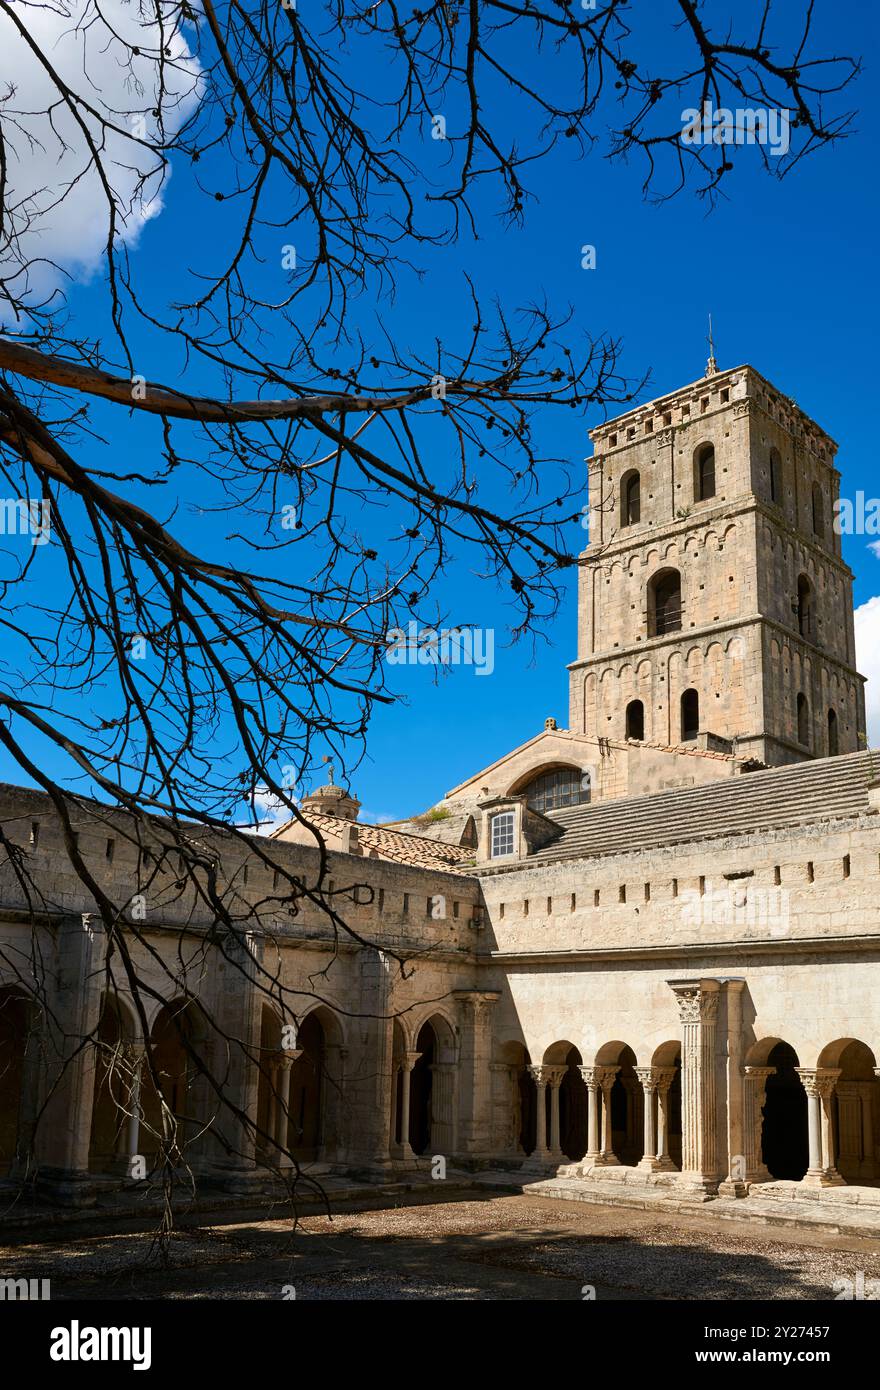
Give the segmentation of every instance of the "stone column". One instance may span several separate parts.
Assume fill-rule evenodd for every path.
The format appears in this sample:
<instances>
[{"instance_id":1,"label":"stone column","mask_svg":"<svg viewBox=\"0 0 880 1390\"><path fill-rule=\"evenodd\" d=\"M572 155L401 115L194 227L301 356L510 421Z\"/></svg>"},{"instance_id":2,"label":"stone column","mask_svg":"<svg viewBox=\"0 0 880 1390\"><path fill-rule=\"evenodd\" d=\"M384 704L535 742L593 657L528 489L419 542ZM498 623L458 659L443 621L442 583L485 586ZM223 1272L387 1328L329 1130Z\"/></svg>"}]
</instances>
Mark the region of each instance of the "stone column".
<instances>
[{"instance_id":1,"label":"stone column","mask_svg":"<svg viewBox=\"0 0 880 1390\"><path fill-rule=\"evenodd\" d=\"M567 1069L564 1065L545 1066L550 1094L550 1156L552 1161L558 1163L562 1162L564 1157L561 1147L560 1136L560 1088Z\"/></svg>"},{"instance_id":2,"label":"stone column","mask_svg":"<svg viewBox=\"0 0 880 1390\"><path fill-rule=\"evenodd\" d=\"M808 1169L802 1181L805 1186L816 1187L838 1185L843 1181L834 1167L833 1156L833 1135L830 1122L830 1104L835 1084L840 1074L839 1069L816 1069L796 1068L808 1097L808 1125L809 1159Z\"/></svg>"},{"instance_id":3,"label":"stone column","mask_svg":"<svg viewBox=\"0 0 880 1390\"><path fill-rule=\"evenodd\" d=\"M400 1063L402 1076L401 1095L400 1144L401 1157L406 1160L415 1160L415 1155L409 1140L411 1107L411 1075L416 1063L422 1054L416 1051L407 1051L400 1057Z\"/></svg>"},{"instance_id":4,"label":"stone column","mask_svg":"<svg viewBox=\"0 0 880 1390\"><path fill-rule=\"evenodd\" d=\"M669 1092L677 1070L673 1067L655 1068L658 1076L658 1129L656 1158L658 1171L677 1171L669 1153Z\"/></svg>"},{"instance_id":5,"label":"stone column","mask_svg":"<svg viewBox=\"0 0 880 1390\"><path fill-rule=\"evenodd\" d=\"M276 1146L280 1151L280 1162L284 1165L290 1165L290 1160L284 1151L288 1148L289 1139L291 1070L294 1061L302 1055L302 1050L286 1050L279 1058L276 1065L277 1103L276 1107L274 1135Z\"/></svg>"},{"instance_id":6,"label":"stone column","mask_svg":"<svg viewBox=\"0 0 880 1390\"><path fill-rule=\"evenodd\" d=\"M776 1068L770 1067L745 1066L743 1074L743 1149L744 1169L741 1180L747 1184L772 1181L772 1176L762 1160L762 1148L763 1108L766 1092L766 1084L769 1076L775 1074Z\"/></svg>"},{"instance_id":7,"label":"stone column","mask_svg":"<svg viewBox=\"0 0 880 1390\"><path fill-rule=\"evenodd\" d=\"M832 1103L834 1092L842 1070L838 1068L823 1068L818 1070L818 1081L822 1110L822 1159L825 1172L827 1185L839 1185L845 1183L836 1166L836 1140L834 1118Z\"/></svg>"},{"instance_id":8,"label":"stone column","mask_svg":"<svg viewBox=\"0 0 880 1390\"><path fill-rule=\"evenodd\" d=\"M719 1193L727 1196L746 1197L748 1192L744 1175L746 1170L745 1098L742 1065L743 1046L742 1029L742 994L746 980L728 977L724 982L727 1008L726 1085L726 1137L727 1161L727 1176L719 1187Z\"/></svg>"},{"instance_id":9,"label":"stone column","mask_svg":"<svg viewBox=\"0 0 880 1390\"><path fill-rule=\"evenodd\" d=\"M619 1166L619 1160L613 1149L611 1094L615 1079L620 1069L619 1066L610 1067L604 1066L598 1069L600 1073L599 1082L601 1088L603 1101L602 1110L602 1147L598 1162L602 1166Z\"/></svg>"},{"instance_id":10,"label":"stone column","mask_svg":"<svg viewBox=\"0 0 880 1390\"><path fill-rule=\"evenodd\" d=\"M588 1091L588 1147L583 1162L595 1163L600 1158L599 1125L599 1100L601 1068L593 1066L580 1066L579 1070Z\"/></svg>"},{"instance_id":11,"label":"stone column","mask_svg":"<svg viewBox=\"0 0 880 1390\"><path fill-rule=\"evenodd\" d=\"M462 1018L461 1041L459 1064L459 1102L460 1126L456 1148L471 1164L488 1161L492 1152L492 1103L490 1066L492 1051L492 1012L500 997L498 991L454 991L454 998L459 1002Z\"/></svg>"},{"instance_id":12,"label":"stone column","mask_svg":"<svg viewBox=\"0 0 880 1390\"><path fill-rule=\"evenodd\" d=\"M822 1159L820 1099L816 1072L810 1069L796 1068L807 1095L808 1111L808 1169L802 1183L809 1186L822 1186Z\"/></svg>"},{"instance_id":13,"label":"stone column","mask_svg":"<svg viewBox=\"0 0 880 1390\"><path fill-rule=\"evenodd\" d=\"M141 1115L141 1097L142 1069L145 1056L145 1048L143 1043L132 1043L126 1049L128 1062L130 1067L130 1079L128 1099L128 1112L126 1122L126 1158L128 1175L132 1176L132 1161L139 1153L139 1140Z\"/></svg>"},{"instance_id":14,"label":"stone column","mask_svg":"<svg viewBox=\"0 0 880 1390\"><path fill-rule=\"evenodd\" d=\"M655 1113L654 1108L660 1080L659 1069L651 1066L635 1068L635 1074L642 1087L644 1095L644 1127L643 1154L637 1166L643 1171L652 1172L657 1169L658 1161L656 1145Z\"/></svg>"},{"instance_id":15,"label":"stone column","mask_svg":"<svg viewBox=\"0 0 880 1390\"><path fill-rule=\"evenodd\" d=\"M547 1143L546 1090L548 1082L548 1068L538 1065L531 1065L528 1069L536 1084L536 1143L534 1152L532 1156L533 1161L544 1163L550 1160L550 1153Z\"/></svg>"},{"instance_id":16,"label":"stone column","mask_svg":"<svg viewBox=\"0 0 880 1390\"><path fill-rule=\"evenodd\" d=\"M682 1025L682 1182L696 1192L704 1194L714 1192L718 1186L717 1126L716 1027L720 985L716 979L669 981L677 1001Z\"/></svg>"}]
</instances>

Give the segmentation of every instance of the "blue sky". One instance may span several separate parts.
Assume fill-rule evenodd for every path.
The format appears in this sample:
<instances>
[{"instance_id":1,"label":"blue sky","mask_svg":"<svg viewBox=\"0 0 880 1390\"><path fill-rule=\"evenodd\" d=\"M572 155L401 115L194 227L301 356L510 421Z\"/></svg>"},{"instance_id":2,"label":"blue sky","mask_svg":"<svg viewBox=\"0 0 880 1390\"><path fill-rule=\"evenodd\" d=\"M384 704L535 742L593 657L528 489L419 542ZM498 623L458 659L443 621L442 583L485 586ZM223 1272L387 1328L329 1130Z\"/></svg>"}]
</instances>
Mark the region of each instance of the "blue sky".
<instances>
[{"instance_id":1,"label":"blue sky","mask_svg":"<svg viewBox=\"0 0 880 1390\"><path fill-rule=\"evenodd\" d=\"M511 231L496 217L489 199L482 205L481 240L430 253L424 280L402 282L395 305L383 306L383 316L401 339L415 346L470 322L461 273L467 268L485 301L497 295L508 305L546 299L558 309L574 311L572 331L609 332L622 340L622 367L632 378L651 372L651 384L639 399L648 399L698 378L705 367L707 314L713 314L717 357L722 369L748 361L812 415L838 441L843 493L879 494L873 442L877 304L877 219L876 8L819 5L817 45L863 56L866 67L847 104L859 106L855 133L834 149L813 155L781 183L764 173L757 150L740 150L728 192L711 211L688 191L658 207L641 196L641 166L610 163L599 149L575 163L566 145L532 170L525 226ZM495 630L495 672L481 678L472 667L456 667L436 684L428 667L397 667L393 676L403 704L376 712L366 760L351 778L369 818L399 818L434 804L446 790L539 730L548 714L567 724L567 663L575 657L575 572L570 570L566 601L536 644L508 646L505 598L475 576L476 557L463 556L444 576L438 597L456 618ZM158 285L174 272L183 238L190 249L196 239L187 171L174 171L160 216L145 226L135 254L138 270ZM880 631L880 563L863 537L844 538L844 556L855 572L855 600L873 620L865 624L861 668L870 671ZM554 451L580 464L590 450L587 429L599 419L561 410L541 422ZM72 302L84 321L97 316L104 289L98 277L75 288ZM126 449L147 459L152 436L144 429L132 440L126 423ZM596 246L596 269L581 269L581 246ZM0 777L21 782L21 772L0 759ZM167 371L147 360L144 374L167 380ZM419 158L439 158L437 143L425 142ZM572 551L581 547L584 533L572 525ZM194 493L181 497L182 516L195 501ZM504 116L515 124L520 114L512 103ZM371 319L371 305L355 310Z\"/></svg>"}]
</instances>

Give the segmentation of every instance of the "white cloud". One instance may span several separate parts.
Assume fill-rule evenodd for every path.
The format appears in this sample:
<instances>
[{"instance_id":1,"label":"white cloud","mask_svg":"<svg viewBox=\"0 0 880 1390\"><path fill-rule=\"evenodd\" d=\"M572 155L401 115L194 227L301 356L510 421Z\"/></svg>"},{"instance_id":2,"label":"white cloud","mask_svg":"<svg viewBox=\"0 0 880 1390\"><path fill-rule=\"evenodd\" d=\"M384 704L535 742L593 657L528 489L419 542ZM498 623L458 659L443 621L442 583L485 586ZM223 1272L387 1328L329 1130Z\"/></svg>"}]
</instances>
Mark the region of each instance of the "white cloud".
<instances>
[{"instance_id":1,"label":"white cloud","mask_svg":"<svg viewBox=\"0 0 880 1390\"><path fill-rule=\"evenodd\" d=\"M880 596L874 596L855 609L855 633L858 670L867 677L866 696L868 740L872 747L880 746Z\"/></svg>"},{"instance_id":2,"label":"white cloud","mask_svg":"<svg viewBox=\"0 0 880 1390\"><path fill-rule=\"evenodd\" d=\"M293 819L292 813L288 806L265 786L261 785L255 789L253 800L254 808L259 820L259 826L253 826L253 833L265 836L271 834L276 828L287 823Z\"/></svg>"},{"instance_id":3,"label":"white cloud","mask_svg":"<svg viewBox=\"0 0 880 1390\"><path fill-rule=\"evenodd\" d=\"M6 220L0 245L0 275L16 277L12 290L24 297L25 277L18 272L36 257L52 261L78 279L88 279L100 266L108 235L108 203L99 177L93 168L85 134L48 73L8 15L0 18L0 108L7 159ZM159 106L159 65L154 54L161 41L154 5L141 7L119 0L55 0L51 6L12 1L11 8L60 78L99 113L122 130L153 138L159 123L150 113ZM161 190L152 155L122 134L109 133L103 141L102 161L125 214L119 236L131 247L145 223L161 210ZM166 33L165 92L161 99L166 135L178 128L198 100L199 68L182 36ZM28 303L43 299L64 278L55 267L38 261L27 270ZM93 140L100 141L100 120L77 108ZM128 44L140 49L139 55L129 55Z\"/></svg>"}]
</instances>

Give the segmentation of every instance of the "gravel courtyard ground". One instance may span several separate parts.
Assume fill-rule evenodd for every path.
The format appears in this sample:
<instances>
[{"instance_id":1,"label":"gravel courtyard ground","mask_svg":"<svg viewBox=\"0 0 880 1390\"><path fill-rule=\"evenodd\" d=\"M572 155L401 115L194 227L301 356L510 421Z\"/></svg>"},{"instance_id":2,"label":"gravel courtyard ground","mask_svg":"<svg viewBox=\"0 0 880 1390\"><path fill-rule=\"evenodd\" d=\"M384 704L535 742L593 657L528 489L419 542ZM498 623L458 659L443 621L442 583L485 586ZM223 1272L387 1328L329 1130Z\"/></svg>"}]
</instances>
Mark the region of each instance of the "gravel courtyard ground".
<instances>
[{"instance_id":1,"label":"gravel courtyard ground","mask_svg":"<svg viewBox=\"0 0 880 1390\"><path fill-rule=\"evenodd\" d=\"M821 1300L836 1299L835 1280L880 1279L880 1250L875 1242L831 1235L799 1235L738 1227L735 1233L707 1215L660 1217L654 1213L516 1195L425 1203L361 1212L343 1211L332 1219L309 1214L293 1233L290 1222L234 1219L178 1232L163 1255L146 1235L75 1227L56 1241L0 1246L0 1277L51 1278L53 1300L105 1298L375 1300L580 1300L591 1285L597 1299L658 1300L730 1299Z\"/></svg>"}]
</instances>

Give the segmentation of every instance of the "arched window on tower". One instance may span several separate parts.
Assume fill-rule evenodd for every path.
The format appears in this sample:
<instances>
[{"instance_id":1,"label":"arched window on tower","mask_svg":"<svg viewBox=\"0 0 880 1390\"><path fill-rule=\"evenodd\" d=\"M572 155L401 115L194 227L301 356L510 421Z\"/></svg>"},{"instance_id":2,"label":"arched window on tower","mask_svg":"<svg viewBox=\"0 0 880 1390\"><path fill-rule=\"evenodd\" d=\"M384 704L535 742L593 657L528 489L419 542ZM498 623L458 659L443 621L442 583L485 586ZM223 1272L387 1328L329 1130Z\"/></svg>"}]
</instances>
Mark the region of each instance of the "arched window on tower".
<instances>
[{"instance_id":1,"label":"arched window on tower","mask_svg":"<svg viewBox=\"0 0 880 1390\"><path fill-rule=\"evenodd\" d=\"M798 742L804 746L809 746L809 712L808 701L803 693L799 692L797 696L797 734Z\"/></svg>"},{"instance_id":2,"label":"arched window on tower","mask_svg":"<svg viewBox=\"0 0 880 1390\"><path fill-rule=\"evenodd\" d=\"M696 739L699 733L699 697L697 689L691 688L683 692L681 699L681 742L690 741Z\"/></svg>"},{"instance_id":3,"label":"arched window on tower","mask_svg":"<svg viewBox=\"0 0 880 1390\"><path fill-rule=\"evenodd\" d=\"M700 501L708 500L716 496L715 466L715 452L714 447L710 442L700 446L696 451L694 457L694 484L695 500Z\"/></svg>"},{"instance_id":4,"label":"arched window on tower","mask_svg":"<svg viewBox=\"0 0 880 1390\"><path fill-rule=\"evenodd\" d=\"M797 603L797 612L798 630L801 636L809 639L813 638L813 595L812 586L806 575L801 575L798 580Z\"/></svg>"},{"instance_id":5,"label":"arched window on tower","mask_svg":"<svg viewBox=\"0 0 880 1390\"><path fill-rule=\"evenodd\" d=\"M770 500L777 505L781 505L783 492L782 483L782 461L778 450L774 448L770 450Z\"/></svg>"},{"instance_id":6,"label":"arched window on tower","mask_svg":"<svg viewBox=\"0 0 880 1390\"><path fill-rule=\"evenodd\" d=\"M624 476L621 483L621 526L625 527L636 524L640 521L640 476L638 471L632 471Z\"/></svg>"},{"instance_id":7,"label":"arched window on tower","mask_svg":"<svg viewBox=\"0 0 880 1390\"><path fill-rule=\"evenodd\" d=\"M682 630L681 576L677 570L670 569L661 571L649 583L648 619L650 636L659 636Z\"/></svg>"},{"instance_id":8,"label":"arched window on tower","mask_svg":"<svg viewBox=\"0 0 880 1390\"><path fill-rule=\"evenodd\" d=\"M626 738L640 741L644 741L644 708L642 700L633 700L627 705L626 714L625 734Z\"/></svg>"},{"instance_id":9,"label":"arched window on tower","mask_svg":"<svg viewBox=\"0 0 880 1390\"><path fill-rule=\"evenodd\" d=\"M827 719L827 734L828 756L837 756L839 751L838 726L838 721L835 709L832 708L828 710Z\"/></svg>"},{"instance_id":10,"label":"arched window on tower","mask_svg":"<svg viewBox=\"0 0 880 1390\"><path fill-rule=\"evenodd\" d=\"M812 527L814 535L823 538L825 533L824 520L824 503L822 489L818 483L814 483L812 490Z\"/></svg>"}]
</instances>

